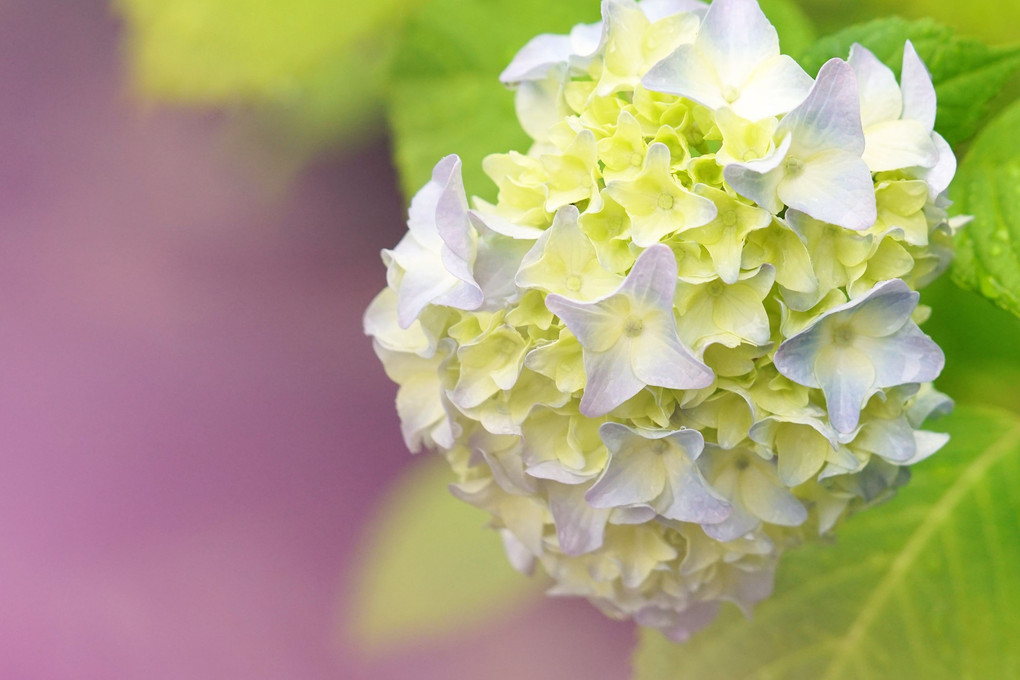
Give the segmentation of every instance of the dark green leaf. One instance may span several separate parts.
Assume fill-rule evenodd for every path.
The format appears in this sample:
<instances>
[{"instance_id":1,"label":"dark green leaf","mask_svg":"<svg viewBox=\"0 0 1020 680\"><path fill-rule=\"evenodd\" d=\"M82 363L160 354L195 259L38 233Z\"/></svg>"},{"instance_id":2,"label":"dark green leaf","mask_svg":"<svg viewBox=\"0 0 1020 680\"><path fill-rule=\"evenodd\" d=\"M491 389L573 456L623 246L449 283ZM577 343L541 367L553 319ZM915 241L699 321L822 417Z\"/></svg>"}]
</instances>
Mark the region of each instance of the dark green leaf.
<instances>
[{"instance_id":1,"label":"dark green leaf","mask_svg":"<svg viewBox=\"0 0 1020 680\"><path fill-rule=\"evenodd\" d=\"M965 287L980 293L998 305L1020 316L1020 101L1010 108L983 131L961 166L951 191L959 213L974 215L974 221L960 232L957 238L957 257L954 268L954 279Z\"/></svg>"},{"instance_id":2,"label":"dark green leaf","mask_svg":"<svg viewBox=\"0 0 1020 680\"><path fill-rule=\"evenodd\" d=\"M1020 627L1020 506L1020 417L1005 412L961 409L944 423L953 440L944 450L916 467L914 480L893 500L851 518L841 529L835 545L814 544L792 552L781 561L776 593L759 607L751 620L744 620L734 609L686 644L671 644L656 632L645 632L635 660L637 680L848 680L998 678L1020 678L1020 648L1014 639Z\"/></svg>"}]
</instances>

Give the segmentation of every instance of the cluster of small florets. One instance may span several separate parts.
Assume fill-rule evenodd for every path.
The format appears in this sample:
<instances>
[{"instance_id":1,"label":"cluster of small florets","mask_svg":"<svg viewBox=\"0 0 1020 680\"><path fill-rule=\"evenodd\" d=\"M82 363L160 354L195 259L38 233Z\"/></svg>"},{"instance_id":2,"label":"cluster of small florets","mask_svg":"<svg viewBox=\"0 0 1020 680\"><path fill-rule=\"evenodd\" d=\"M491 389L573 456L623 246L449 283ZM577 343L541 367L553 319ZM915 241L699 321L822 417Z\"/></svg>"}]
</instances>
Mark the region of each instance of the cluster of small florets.
<instances>
[{"instance_id":1,"label":"cluster of small florets","mask_svg":"<svg viewBox=\"0 0 1020 680\"><path fill-rule=\"evenodd\" d=\"M657 627L678 640L710 621L724 600L748 610L770 592L778 556L810 535L829 532L849 513L885 497L906 479L906 468L940 449L947 437L919 429L928 416L951 406L930 384L943 368L943 352L916 325L926 316L915 291L943 272L949 260L952 231L944 193L955 171L955 157L934 129L936 94L924 65L907 42L899 78L862 46L823 65L815 80L780 50L776 32L753 0L716 0L710 7L690 0L606 0L600 24L578 26L567 36L541 35L525 46L501 77L516 90L518 117L535 142L529 151L488 156L483 167L499 188L497 203L467 202L457 156L445 157L410 205L409 233L384 256L389 284L368 309L365 326L390 377L399 384L397 406L408 447L442 452L458 476L454 494L490 513L514 567L528 573L539 563L555 582L553 593L587 597L609 615Z\"/></svg>"}]
</instances>

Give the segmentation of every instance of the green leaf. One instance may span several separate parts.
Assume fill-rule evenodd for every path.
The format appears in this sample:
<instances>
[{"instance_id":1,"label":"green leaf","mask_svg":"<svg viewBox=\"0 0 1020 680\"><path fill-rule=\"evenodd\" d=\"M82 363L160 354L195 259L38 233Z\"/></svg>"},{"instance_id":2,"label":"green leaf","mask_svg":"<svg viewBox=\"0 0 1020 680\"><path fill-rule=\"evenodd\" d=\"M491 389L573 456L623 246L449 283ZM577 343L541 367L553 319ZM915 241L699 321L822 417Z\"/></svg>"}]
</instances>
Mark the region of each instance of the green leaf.
<instances>
[{"instance_id":1,"label":"green leaf","mask_svg":"<svg viewBox=\"0 0 1020 680\"><path fill-rule=\"evenodd\" d=\"M961 409L944 423L953 440L944 450L916 467L914 479L894 500L851 518L840 530L835 545L814 544L789 553L780 563L776 593L758 607L752 620L745 620L733 609L686 644L671 644L656 632L644 632L635 660L637 680L836 680L1000 678L1020 678L1020 646L1015 643L1020 624L1020 504L1020 417L1005 412Z\"/></svg>"},{"instance_id":2,"label":"green leaf","mask_svg":"<svg viewBox=\"0 0 1020 680\"><path fill-rule=\"evenodd\" d=\"M763 11L776 28L779 34L781 47L783 53L796 57L816 42L818 36L814 25L812 21L794 0L760 0L760 5Z\"/></svg>"},{"instance_id":3,"label":"green leaf","mask_svg":"<svg viewBox=\"0 0 1020 680\"><path fill-rule=\"evenodd\" d=\"M539 33L565 33L576 23L597 21L600 8L595 0L431 0L407 24L394 65L388 110L395 146L395 157L403 190L409 197L429 179L432 167L441 157L453 153L461 155L466 192L492 200L496 189L481 170L481 159L490 153L512 150L526 151L531 142L517 122L512 93L498 81L498 75L526 42Z\"/></svg>"},{"instance_id":4,"label":"green leaf","mask_svg":"<svg viewBox=\"0 0 1020 680\"><path fill-rule=\"evenodd\" d=\"M958 0L856 0L852 3L845 0L798 0L798 2L824 32L836 31L852 24L878 17L896 14L909 18L930 18L952 27L960 33L993 43L1004 43L1017 40L1016 26L1020 24L1020 4L1009 0L969 0L965 3Z\"/></svg>"},{"instance_id":5,"label":"green leaf","mask_svg":"<svg viewBox=\"0 0 1020 680\"><path fill-rule=\"evenodd\" d=\"M989 47L976 40L957 37L952 29L927 19L912 21L891 17L853 26L820 40L802 55L801 63L811 74L832 57L846 58L853 42L860 43L875 53L877 57L898 73L902 59L904 41L910 39L931 72L938 96L938 113L936 129L954 146L967 140L977 132L990 104L1005 84L1020 68L1020 44L1004 47Z\"/></svg>"},{"instance_id":6,"label":"green leaf","mask_svg":"<svg viewBox=\"0 0 1020 680\"><path fill-rule=\"evenodd\" d=\"M961 230L957 238L957 256L953 271L954 279L964 287L980 293L1001 307L1020 316L1020 142L1020 101L1005 112L983 131L960 167L951 191L958 213L974 215L974 221Z\"/></svg>"},{"instance_id":7,"label":"green leaf","mask_svg":"<svg viewBox=\"0 0 1020 680\"><path fill-rule=\"evenodd\" d=\"M945 368L936 382L938 388L960 402L972 405L998 406L1020 413L1020 356L1014 343L1003 342L1003 338L1020 338L1020 318L992 305L988 300L973 292L957 286L947 277L943 277L921 292L921 301L932 308L932 315L923 325L924 331L934 339L948 358Z\"/></svg>"},{"instance_id":8,"label":"green leaf","mask_svg":"<svg viewBox=\"0 0 1020 680\"><path fill-rule=\"evenodd\" d=\"M523 577L509 566L496 532L486 528L489 515L453 497L447 488L454 476L445 461L437 457L412 467L393 485L371 527L354 576L354 606L346 613L349 630L360 648L373 653L412 642L455 633L503 615L531 601L539 592L540 582Z\"/></svg>"},{"instance_id":9,"label":"green leaf","mask_svg":"<svg viewBox=\"0 0 1020 680\"><path fill-rule=\"evenodd\" d=\"M407 13L424 0L377 0L359 3L347 3L334 0L293 0L289 2L252 2L248 0L113 0L113 8L124 18L124 39L134 86L143 96L158 101L192 106L221 107L251 106L268 110L273 117L289 120L292 128L308 139L342 132L378 116L384 88L384 77L397 31Z\"/></svg>"}]
</instances>

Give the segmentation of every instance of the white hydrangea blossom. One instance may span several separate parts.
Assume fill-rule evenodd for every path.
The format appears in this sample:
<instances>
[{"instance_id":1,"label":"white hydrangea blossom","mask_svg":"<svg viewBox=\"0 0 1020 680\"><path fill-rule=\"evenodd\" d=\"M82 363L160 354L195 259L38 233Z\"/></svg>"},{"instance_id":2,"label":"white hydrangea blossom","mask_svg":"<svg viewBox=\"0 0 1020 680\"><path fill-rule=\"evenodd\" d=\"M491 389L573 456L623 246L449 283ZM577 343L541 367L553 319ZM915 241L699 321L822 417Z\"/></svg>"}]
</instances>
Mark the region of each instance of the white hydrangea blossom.
<instances>
[{"instance_id":1,"label":"white hydrangea blossom","mask_svg":"<svg viewBox=\"0 0 1020 680\"><path fill-rule=\"evenodd\" d=\"M656 627L678 640L707 624L727 600L747 612L770 593L779 556L811 536L832 531L848 514L887 497L905 481L907 467L939 450L947 437L920 429L926 418L952 406L930 383L943 368L943 353L917 326L924 317L916 291L946 269L953 230L944 193L956 168L952 151L934 129L935 95L927 71L908 42L900 79L861 45L824 65L814 79L779 51L778 38L754 0L716 0L710 6L688 0L605 0L602 22L531 40L501 76L516 89L518 114L535 141L529 152L490 155L482 165L499 189L497 202L467 201L456 156L444 157L411 205L408 235L384 255L389 282L367 311L364 324L390 377L400 385L396 403L408 447L442 453L459 476L453 493L490 513L513 566L527 573L539 565L554 579L553 594L584 596L609 615Z\"/></svg>"}]
</instances>

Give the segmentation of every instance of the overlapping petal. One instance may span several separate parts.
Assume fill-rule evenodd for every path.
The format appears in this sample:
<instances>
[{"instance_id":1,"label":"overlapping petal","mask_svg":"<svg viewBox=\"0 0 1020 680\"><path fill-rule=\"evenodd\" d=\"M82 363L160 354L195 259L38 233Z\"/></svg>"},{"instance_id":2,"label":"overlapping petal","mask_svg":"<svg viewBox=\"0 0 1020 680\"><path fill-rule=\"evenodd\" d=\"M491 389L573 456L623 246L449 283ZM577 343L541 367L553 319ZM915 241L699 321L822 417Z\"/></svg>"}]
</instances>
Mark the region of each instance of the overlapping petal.
<instances>
[{"instance_id":1,"label":"overlapping petal","mask_svg":"<svg viewBox=\"0 0 1020 680\"><path fill-rule=\"evenodd\" d=\"M591 302L583 302L557 295L547 296L546 304L582 344L587 382L580 405L581 412L591 417L604 415L630 398L647 385L681 389L699 389L710 385L714 377L710 369L697 359L679 340L673 315L673 298L677 277L676 263L671 251L663 245L656 245L643 252L619 289L607 297Z\"/></svg>"}]
</instances>

